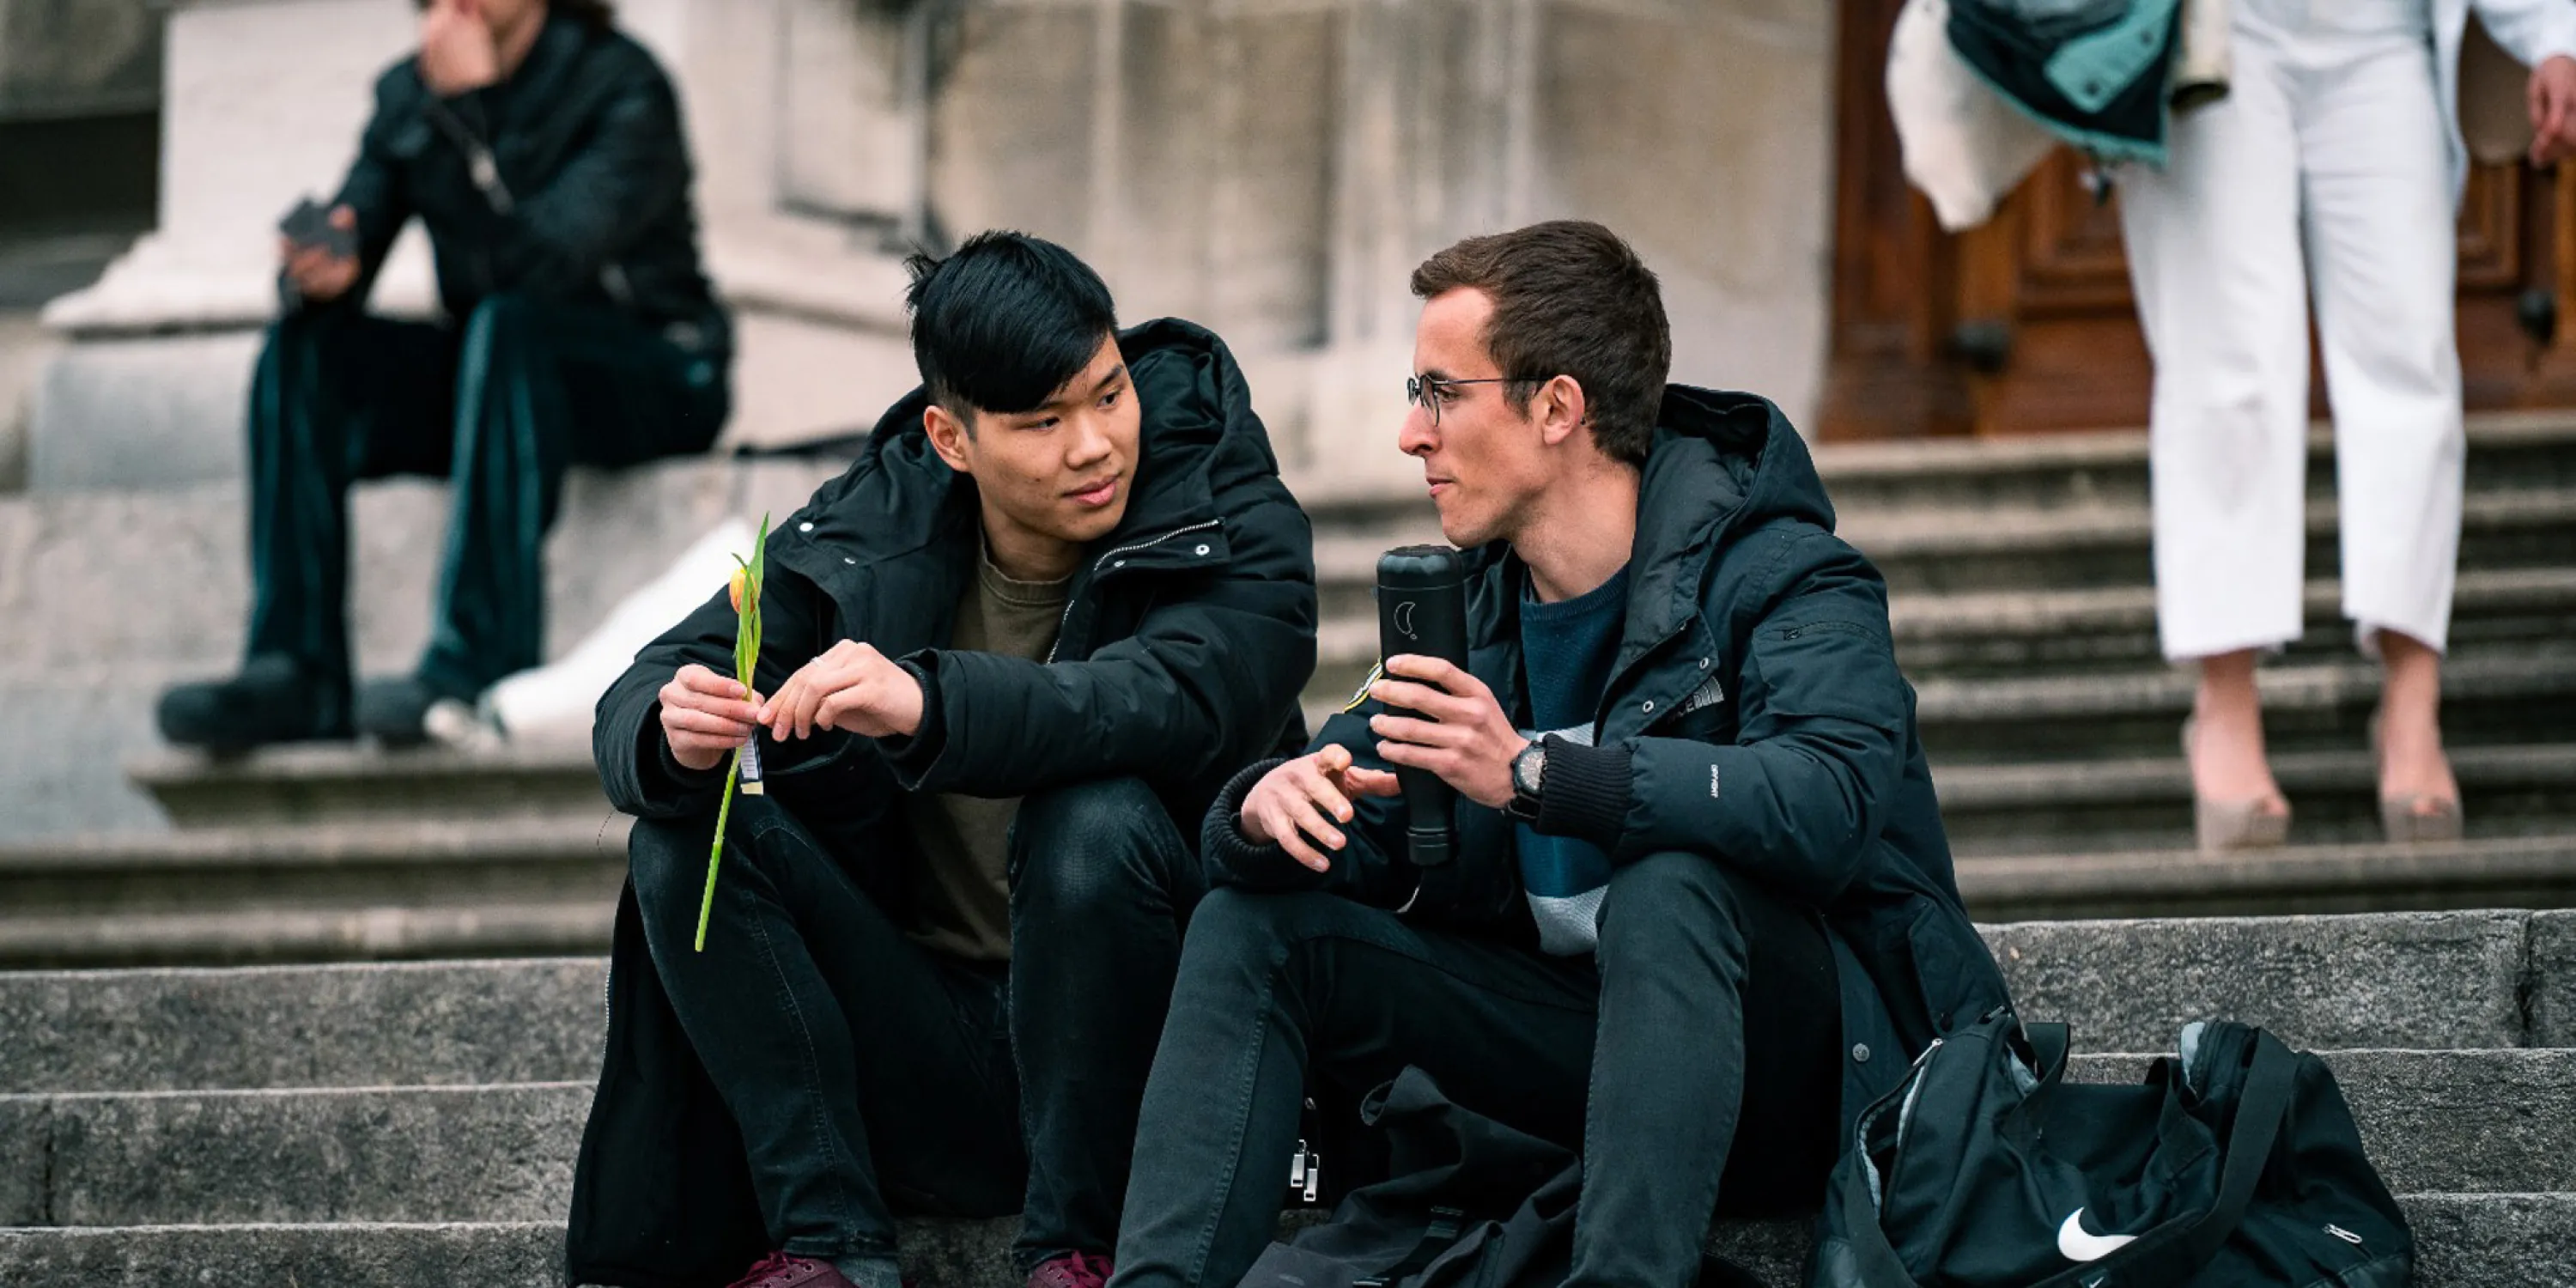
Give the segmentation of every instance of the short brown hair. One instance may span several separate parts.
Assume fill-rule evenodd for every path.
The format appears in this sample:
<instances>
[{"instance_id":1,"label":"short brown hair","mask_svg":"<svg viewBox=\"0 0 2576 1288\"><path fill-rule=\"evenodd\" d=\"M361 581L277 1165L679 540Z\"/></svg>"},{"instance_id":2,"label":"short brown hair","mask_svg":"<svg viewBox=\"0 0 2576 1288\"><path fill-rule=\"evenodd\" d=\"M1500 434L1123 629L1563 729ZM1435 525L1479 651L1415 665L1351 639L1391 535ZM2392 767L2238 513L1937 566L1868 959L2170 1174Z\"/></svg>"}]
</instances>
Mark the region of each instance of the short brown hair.
<instances>
[{"instance_id":1,"label":"short brown hair","mask_svg":"<svg viewBox=\"0 0 2576 1288\"><path fill-rule=\"evenodd\" d=\"M1670 332L1656 277L1623 239L1595 221L1560 220L1463 240L1426 259L1411 275L1411 292L1427 300L1461 287L1484 291L1494 303L1483 341L1502 374L1514 381L1503 388L1515 407L1524 411L1539 385L1562 373L1581 386L1595 443L1607 456L1641 465L1649 454L1671 361Z\"/></svg>"}]
</instances>

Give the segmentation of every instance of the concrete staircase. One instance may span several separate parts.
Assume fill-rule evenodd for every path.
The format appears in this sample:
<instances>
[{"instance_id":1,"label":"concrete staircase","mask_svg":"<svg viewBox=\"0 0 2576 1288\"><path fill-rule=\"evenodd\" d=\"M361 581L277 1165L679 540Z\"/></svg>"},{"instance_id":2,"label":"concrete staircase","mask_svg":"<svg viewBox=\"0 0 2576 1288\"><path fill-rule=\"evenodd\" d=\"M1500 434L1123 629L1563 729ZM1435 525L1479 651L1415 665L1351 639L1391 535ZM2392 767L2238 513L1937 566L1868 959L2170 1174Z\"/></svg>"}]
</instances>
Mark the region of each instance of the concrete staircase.
<instances>
[{"instance_id":1,"label":"concrete staircase","mask_svg":"<svg viewBox=\"0 0 2576 1288\"><path fill-rule=\"evenodd\" d=\"M598 1062L602 961L563 957L480 961L0 974L0 1188L0 1280L17 1288L99 1288L160 1283L532 1287L556 1283L570 1170ZM2134 1078L2149 1051L2169 1050L2183 1021L2212 1013L2264 1024L2295 1045L2327 1052L2379 1167L2416 1226L2426 1288L2495 1288L2576 1280L2576 913L2485 912L2004 925L1986 931L2027 1015L2074 1021L2084 1079ZM1006 1288L1009 1222L915 1222L904 1233L909 1270L934 1288ZM1711 1245L1777 1287L1797 1283L1804 1222L1719 1223Z\"/></svg>"},{"instance_id":2,"label":"concrete staircase","mask_svg":"<svg viewBox=\"0 0 2576 1288\"><path fill-rule=\"evenodd\" d=\"M2473 422L2467 531L2444 719L2471 820L2462 844L2402 849L2380 843L2365 726L2378 684L2337 613L2330 445L2320 436L2312 469L2309 632L2263 672L2275 766L2298 811L2292 848L2211 861L2189 854L2189 781L2174 741L2192 681L2159 659L2154 633L2143 438L2132 435L1823 449L1819 454L1846 533L1881 565L1972 910L1992 918L2566 905L2576 893L2576 416L2512 414ZM525 746L494 756L304 747L221 763L160 748L147 726L151 694L168 679L230 666L244 601L235 488L0 499L0 613L0 815L30 825L0 828L0 963L31 965L272 961L598 950L622 860L621 825L600 799L584 747ZM833 463L692 461L576 480L553 549L556 643L567 646L722 514L791 511ZM1341 705L1375 653L1369 586L1380 550L1438 534L1423 500L1309 486L1324 611L1322 662L1306 696L1315 719ZM404 666L422 636L439 492L410 484L370 488L359 497L355 632L365 666ZM104 586L140 586L151 611L100 602Z\"/></svg>"}]
</instances>

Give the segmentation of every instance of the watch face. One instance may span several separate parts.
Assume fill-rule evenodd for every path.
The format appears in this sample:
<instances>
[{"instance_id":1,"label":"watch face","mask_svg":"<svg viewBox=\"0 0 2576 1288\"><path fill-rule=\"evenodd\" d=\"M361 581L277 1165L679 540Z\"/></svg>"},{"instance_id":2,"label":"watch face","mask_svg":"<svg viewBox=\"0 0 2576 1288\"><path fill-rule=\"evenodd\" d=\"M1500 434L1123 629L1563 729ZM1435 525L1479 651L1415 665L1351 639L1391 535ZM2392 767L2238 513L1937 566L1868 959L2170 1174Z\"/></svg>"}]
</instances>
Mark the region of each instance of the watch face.
<instances>
[{"instance_id":1,"label":"watch face","mask_svg":"<svg viewBox=\"0 0 2576 1288\"><path fill-rule=\"evenodd\" d=\"M1539 785L1537 781L1544 755L1543 747L1534 743L1515 758L1513 766L1513 777L1516 788L1524 793L1534 793Z\"/></svg>"}]
</instances>

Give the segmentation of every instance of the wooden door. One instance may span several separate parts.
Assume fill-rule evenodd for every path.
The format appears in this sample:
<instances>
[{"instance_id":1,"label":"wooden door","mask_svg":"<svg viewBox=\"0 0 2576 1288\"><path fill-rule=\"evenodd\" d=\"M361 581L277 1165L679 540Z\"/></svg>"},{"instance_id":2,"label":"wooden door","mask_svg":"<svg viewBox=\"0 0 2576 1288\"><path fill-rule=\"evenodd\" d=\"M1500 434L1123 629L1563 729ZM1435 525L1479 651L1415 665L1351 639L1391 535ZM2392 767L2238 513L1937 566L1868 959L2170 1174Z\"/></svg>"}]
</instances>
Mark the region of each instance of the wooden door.
<instances>
[{"instance_id":1,"label":"wooden door","mask_svg":"<svg viewBox=\"0 0 2576 1288\"><path fill-rule=\"evenodd\" d=\"M1839 55L1836 227L1830 358L1818 424L1829 440L2141 427L2146 423L2151 369L2135 316L2120 237L2116 187L2097 200L2087 159L2063 149L2024 182L1987 225L1956 236L1941 232L1927 202L1906 184L1883 88L1889 34L1902 0L1844 0ZM2576 206L2576 165L2549 174L2520 163L2473 168L2459 218L2459 336L2469 408L2576 406L2576 321L2556 326L2561 301L2576 300L2576 248L2566 244L2576 223L2558 215ZM2322 378L2311 381L2314 408L2325 413Z\"/></svg>"}]
</instances>

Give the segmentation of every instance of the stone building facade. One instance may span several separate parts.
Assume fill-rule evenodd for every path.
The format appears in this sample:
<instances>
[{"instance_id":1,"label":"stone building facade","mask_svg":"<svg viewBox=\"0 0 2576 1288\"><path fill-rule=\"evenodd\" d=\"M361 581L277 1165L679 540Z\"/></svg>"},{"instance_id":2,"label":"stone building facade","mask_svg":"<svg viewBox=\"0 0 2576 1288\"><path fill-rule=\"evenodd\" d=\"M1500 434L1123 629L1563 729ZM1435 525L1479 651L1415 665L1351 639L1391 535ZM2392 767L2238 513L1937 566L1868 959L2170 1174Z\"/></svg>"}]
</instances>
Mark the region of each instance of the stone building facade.
<instances>
[{"instance_id":1,"label":"stone building facade","mask_svg":"<svg viewBox=\"0 0 2576 1288\"><path fill-rule=\"evenodd\" d=\"M1662 275L1675 322L1678 379L1761 388L1799 413L1813 404L1822 367L1830 228L1833 6L1791 0L623 0L620 20L666 59L686 97L712 269L745 318L736 440L772 444L856 428L911 381L901 337L899 251L1007 225L1063 240L1103 269L1131 319L1173 312L1213 325L1238 348L1290 467L1310 489L1402 487L1413 473L1389 448L1411 345L1410 266L1455 236L1558 215L1599 218L1627 234ZM118 487L221 477L238 468L240 399L258 326L271 310L272 222L299 194L329 190L354 144L373 74L408 43L410 0L172 0L162 48L162 144L158 225L89 289L53 303L45 318L73 342L42 382L34 418L30 479L37 488ZM415 235L379 288L378 306L400 313L431 308L426 262ZM124 0L0 0L0 9L116 4Z\"/></svg>"}]
</instances>

